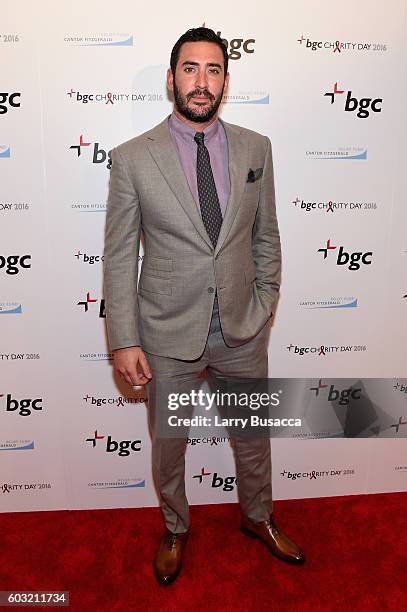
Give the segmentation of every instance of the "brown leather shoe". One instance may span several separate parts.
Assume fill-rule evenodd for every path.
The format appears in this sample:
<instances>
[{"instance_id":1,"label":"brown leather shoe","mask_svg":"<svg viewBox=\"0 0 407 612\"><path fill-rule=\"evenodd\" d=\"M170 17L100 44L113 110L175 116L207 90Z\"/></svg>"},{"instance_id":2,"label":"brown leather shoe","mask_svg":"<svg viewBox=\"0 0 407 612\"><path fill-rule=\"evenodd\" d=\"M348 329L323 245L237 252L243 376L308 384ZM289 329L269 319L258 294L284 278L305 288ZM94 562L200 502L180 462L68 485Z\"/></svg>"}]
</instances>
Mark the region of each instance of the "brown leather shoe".
<instances>
[{"instance_id":1,"label":"brown leather shoe","mask_svg":"<svg viewBox=\"0 0 407 612\"><path fill-rule=\"evenodd\" d=\"M173 582L178 576L181 570L182 564L182 554L189 533L176 534L168 531L162 538L153 563L155 575L159 583L167 585Z\"/></svg>"},{"instance_id":2,"label":"brown leather shoe","mask_svg":"<svg viewBox=\"0 0 407 612\"><path fill-rule=\"evenodd\" d=\"M275 524L271 516L270 519L256 524L246 517L242 517L241 530L248 537L260 539L269 549L272 554L283 560L293 563L303 563L305 560L305 555L299 547L283 533L278 528Z\"/></svg>"}]
</instances>

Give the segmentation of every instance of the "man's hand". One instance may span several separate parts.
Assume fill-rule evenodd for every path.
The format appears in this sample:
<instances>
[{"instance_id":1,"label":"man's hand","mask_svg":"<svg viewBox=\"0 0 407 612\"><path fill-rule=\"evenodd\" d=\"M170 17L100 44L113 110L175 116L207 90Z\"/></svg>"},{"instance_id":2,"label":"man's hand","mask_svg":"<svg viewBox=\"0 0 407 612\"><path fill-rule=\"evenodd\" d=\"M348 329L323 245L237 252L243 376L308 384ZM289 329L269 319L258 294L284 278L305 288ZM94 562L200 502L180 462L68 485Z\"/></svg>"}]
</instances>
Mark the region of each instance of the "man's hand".
<instances>
[{"instance_id":1,"label":"man's hand","mask_svg":"<svg viewBox=\"0 0 407 612\"><path fill-rule=\"evenodd\" d=\"M137 346L126 348L118 349L113 352L114 366L117 372L125 382L132 386L139 385L144 385L148 383L152 377L152 375L145 355L142 349Z\"/></svg>"}]
</instances>

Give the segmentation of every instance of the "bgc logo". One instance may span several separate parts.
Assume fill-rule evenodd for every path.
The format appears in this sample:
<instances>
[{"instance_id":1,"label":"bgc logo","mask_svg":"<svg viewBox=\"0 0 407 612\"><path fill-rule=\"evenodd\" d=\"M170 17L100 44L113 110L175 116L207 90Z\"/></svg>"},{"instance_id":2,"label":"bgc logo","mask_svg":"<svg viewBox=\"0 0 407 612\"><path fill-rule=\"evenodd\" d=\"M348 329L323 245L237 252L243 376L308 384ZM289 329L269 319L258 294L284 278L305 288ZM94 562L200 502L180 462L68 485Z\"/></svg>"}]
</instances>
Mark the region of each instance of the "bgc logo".
<instances>
[{"instance_id":1,"label":"bgc logo","mask_svg":"<svg viewBox=\"0 0 407 612\"><path fill-rule=\"evenodd\" d=\"M228 50L228 55L229 59L233 60L237 60L241 58L242 54L240 50L242 47L243 52L247 54L254 54L254 49L255 39L251 39L235 38L229 41L227 39L223 38L220 31L218 31L217 35L222 38L222 41Z\"/></svg>"},{"instance_id":2,"label":"bgc logo","mask_svg":"<svg viewBox=\"0 0 407 612\"><path fill-rule=\"evenodd\" d=\"M14 412L20 416L29 416L34 411L43 411L42 398L30 399L26 398L21 400L13 399L11 394L3 395L5 394L0 394L0 398L6 397L5 412Z\"/></svg>"},{"instance_id":3,"label":"bgc logo","mask_svg":"<svg viewBox=\"0 0 407 612\"><path fill-rule=\"evenodd\" d=\"M106 151L100 147L98 142L93 143L92 155L92 164L104 164L107 160L106 168L110 170L112 163L111 154L111 150ZM79 141L79 144L70 146L70 149L77 151L77 157L81 157L83 148L85 152L88 151L87 147L91 147L92 143L90 142L85 142L83 135L81 133Z\"/></svg>"},{"instance_id":4,"label":"bgc logo","mask_svg":"<svg viewBox=\"0 0 407 612\"><path fill-rule=\"evenodd\" d=\"M371 265L373 252L358 252L348 253L343 246L340 246L337 254L336 265L341 266L347 266L349 270L355 271L360 269L361 265ZM337 246L331 245L330 239L328 239L325 248L320 248L317 252L323 253L323 260L327 259L329 253L337 249Z\"/></svg>"},{"instance_id":5,"label":"bgc logo","mask_svg":"<svg viewBox=\"0 0 407 612\"><path fill-rule=\"evenodd\" d=\"M195 478L199 480L199 484L202 484L204 477L212 475L211 488L220 488L224 491L229 492L233 490L237 483L237 480L235 476L227 476L225 477L219 476L217 472L212 474L209 472L205 472L205 468L201 468L201 473L193 476Z\"/></svg>"},{"instance_id":6,"label":"bgc logo","mask_svg":"<svg viewBox=\"0 0 407 612\"><path fill-rule=\"evenodd\" d=\"M105 261L104 260L104 256L96 255L89 255L85 253L81 253L78 249L78 251L75 255L78 261L80 260L84 263L91 265Z\"/></svg>"},{"instance_id":7,"label":"bgc logo","mask_svg":"<svg viewBox=\"0 0 407 612\"><path fill-rule=\"evenodd\" d=\"M121 457L127 457L133 452L137 452L141 451L141 440L128 440L116 441L109 435L106 440L105 452L111 454L117 453ZM106 437L103 435L98 434L96 429L93 437L86 439L86 442L92 443L92 447L95 448L99 440L104 440Z\"/></svg>"},{"instance_id":8,"label":"bgc logo","mask_svg":"<svg viewBox=\"0 0 407 612\"><path fill-rule=\"evenodd\" d=\"M393 423L390 427L395 428L395 433L398 433L401 426L403 425L407 425L407 421L403 421L403 417L401 416L400 415L398 422L394 424Z\"/></svg>"},{"instance_id":9,"label":"bgc logo","mask_svg":"<svg viewBox=\"0 0 407 612\"><path fill-rule=\"evenodd\" d=\"M338 402L339 405L348 405L351 400L360 400L361 396L361 388L354 388L350 387L346 389L336 389L334 384L330 385L328 393L328 401L333 402ZM317 397L319 396L323 389L327 389L329 385L323 384L321 378L318 383L318 387L310 388L310 391L315 391Z\"/></svg>"},{"instance_id":10,"label":"bgc logo","mask_svg":"<svg viewBox=\"0 0 407 612\"><path fill-rule=\"evenodd\" d=\"M344 106L344 112L356 112L356 117L361 118L368 118L370 113L369 108L375 113L380 113L382 110L381 106L384 99L381 98L362 98L359 100L355 97L352 96L352 91L346 91L346 98ZM323 94L331 99L331 106L336 100L336 96L345 94L344 90L339 89L337 81L335 82L332 90Z\"/></svg>"},{"instance_id":11,"label":"bgc logo","mask_svg":"<svg viewBox=\"0 0 407 612\"><path fill-rule=\"evenodd\" d=\"M4 269L6 274L11 275L15 275L20 272L20 268L25 269L31 268L31 255L14 255L6 256L0 255L0 270Z\"/></svg>"},{"instance_id":12,"label":"bgc logo","mask_svg":"<svg viewBox=\"0 0 407 612\"><path fill-rule=\"evenodd\" d=\"M406 385L398 382L393 386L394 389L399 391L402 393L403 393L407 394L407 383Z\"/></svg>"},{"instance_id":13,"label":"bgc logo","mask_svg":"<svg viewBox=\"0 0 407 612\"><path fill-rule=\"evenodd\" d=\"M216 34L221 38L223 43L228 50L228 55L229 59L234 60L238 60L242 57L241 48L245 54L253 54L255 50L254 49L255 39L234 38L229 41L226 38L222 37L221 31L217 31ZM210 27L206 26L204 22L201 27Z\"/></svg>"},{"instance_id":14,"label":"bgc logo","mask_svg":"<svg viewBox=\"0 0 407 612\"><path fill-rule=\"evenodd\" d=\"M0 114L6 114L10 108L7 107L15 108L19 108L21 105L19 101L17 103L16 99L21 98L21 92L7 93L2 92L0 95ZM8 106L7 105L8 101Z\"/></svg>"},{"instance_id":15,"label":"bgc logo","mask_svg":"<svg viewBox=\"0 0 407 612\"><path fill-rule=\"evenodd\" d=\"M90 295L90 292L87 292L86 297L84 300L78 302L76 306L83 306L85 314L89 311L89 305L93 304L98 302L98 299L92 299ZM105 307L105 301L103 298L100 300L99 311L99 318L106 318Z\"/></svg>"}]
</instances>

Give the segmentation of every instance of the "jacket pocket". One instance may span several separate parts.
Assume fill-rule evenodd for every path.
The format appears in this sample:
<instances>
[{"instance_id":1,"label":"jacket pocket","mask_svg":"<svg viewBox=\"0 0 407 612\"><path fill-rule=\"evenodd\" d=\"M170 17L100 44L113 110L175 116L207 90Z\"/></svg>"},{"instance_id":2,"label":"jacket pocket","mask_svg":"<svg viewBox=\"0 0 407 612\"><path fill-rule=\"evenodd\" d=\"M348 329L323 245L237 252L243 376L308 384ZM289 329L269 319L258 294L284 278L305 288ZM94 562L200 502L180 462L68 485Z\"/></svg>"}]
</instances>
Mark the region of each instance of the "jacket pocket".
<instances>
[{"instance_id":1,"label":"jacket pocket","mask_svg":"<svg viewBox=\"0 0 407 612\"><path fill-rule=\"evenodd\" d=\"M169 272L173 270L173 260L170 258L158 257L154 257L150 256L143 259L143 267L153 269L151 270L165 271Z\"/></svg>"}]
</instances>

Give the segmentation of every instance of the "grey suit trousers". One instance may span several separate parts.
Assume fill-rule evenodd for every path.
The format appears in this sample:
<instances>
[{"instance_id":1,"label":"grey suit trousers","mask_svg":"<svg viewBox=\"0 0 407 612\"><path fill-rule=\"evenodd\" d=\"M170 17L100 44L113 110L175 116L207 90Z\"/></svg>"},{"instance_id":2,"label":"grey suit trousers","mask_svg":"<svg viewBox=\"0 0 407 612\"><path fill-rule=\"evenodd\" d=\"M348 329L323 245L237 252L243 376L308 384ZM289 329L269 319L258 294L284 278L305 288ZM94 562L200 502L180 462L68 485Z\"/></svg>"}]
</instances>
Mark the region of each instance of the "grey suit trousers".
<instances>
[{"instance_id":1,"label":"grey suit trousers","mask_svg":"<svg viewBox=\"0 0 407 612\"><path fill-rule=\"evenodd\" d=\"M191 361L159 356L145 351L154 378L147 386L149 419L152 438L152 466L154 482L158 492L166 526L172 533L183 533L189 529L189 508L185 490L185 462L186 438L166 438L157 436L157 421L160 410L166 410L168 406L160 406L160 389L167 387L174 381L185 381L198 389L202 381L201 374L207 368L208 375L248 378L268 378L268 340L270 325L270 319L254 339L238 347L230 347L225 344L220 324L217 299L215 298L209 333L204 351L200 357ZM242 513L253 521L258 522L268 519L272 511L271 461L270 438L242 438L234 437L233 444L236 467L237 489Z\"/></svg>"}]
</instances>

